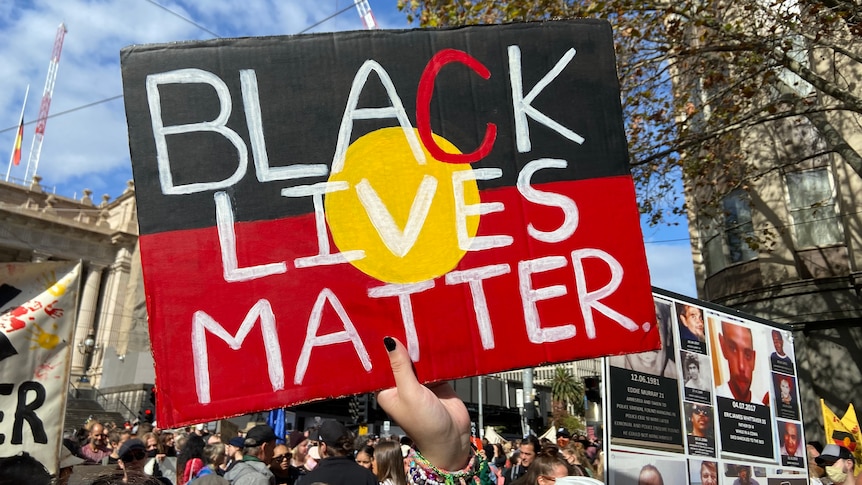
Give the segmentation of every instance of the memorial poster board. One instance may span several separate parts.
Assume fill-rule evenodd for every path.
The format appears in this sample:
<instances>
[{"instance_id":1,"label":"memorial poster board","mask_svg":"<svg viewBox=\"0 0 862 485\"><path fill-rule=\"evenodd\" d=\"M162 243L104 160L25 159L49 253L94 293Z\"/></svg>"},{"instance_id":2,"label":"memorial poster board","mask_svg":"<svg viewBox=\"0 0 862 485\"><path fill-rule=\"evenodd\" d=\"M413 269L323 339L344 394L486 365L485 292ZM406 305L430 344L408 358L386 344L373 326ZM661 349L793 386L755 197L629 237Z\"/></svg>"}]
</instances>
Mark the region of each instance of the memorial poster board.
<instances>
[{"instance_id":1,"label":"memorial poster board","mask_svg":"<svg viewBox=\"0 0 862 485\"><path fill-rule=\"evenodd\" d=\"M705 483L731 484L742 474L768 484L807 483L806 449L800 414L792 335L789 329L715 305L663 291L654 291L655 305L663 343L659 351L608 358L607 412L611 453L628 466L610 474L610 485L637 483L638 473L663 473L678 473L679 463L687 463L687 480L690 485Z\"/></svg>"}]
</instances>

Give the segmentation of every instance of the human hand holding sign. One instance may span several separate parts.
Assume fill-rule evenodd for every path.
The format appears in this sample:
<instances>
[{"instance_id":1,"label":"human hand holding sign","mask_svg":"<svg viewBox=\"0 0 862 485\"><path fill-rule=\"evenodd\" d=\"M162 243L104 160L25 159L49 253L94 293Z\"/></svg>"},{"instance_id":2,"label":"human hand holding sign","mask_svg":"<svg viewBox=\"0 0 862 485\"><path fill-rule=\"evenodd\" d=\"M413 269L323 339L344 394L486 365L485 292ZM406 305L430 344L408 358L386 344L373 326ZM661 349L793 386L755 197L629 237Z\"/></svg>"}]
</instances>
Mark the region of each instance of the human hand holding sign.
<instances>
[{"instance_id":1,"label":"human hand holding sign","mask_svg":"<svg viewBox=\"0 0 862 485\"><path fill-rule=\"evenodd\" d=\"M465 405L448 382L439 383L426 386L418 381L406 348L394 338L386 337L384 340L388 353L396 387L383 390L377 393L377 401L387 413L413 440L417 448L428 461L439 468L450 470L459 470L467 464L471 457L470 434L470 417Z\"/></svg>"}]
</instances>

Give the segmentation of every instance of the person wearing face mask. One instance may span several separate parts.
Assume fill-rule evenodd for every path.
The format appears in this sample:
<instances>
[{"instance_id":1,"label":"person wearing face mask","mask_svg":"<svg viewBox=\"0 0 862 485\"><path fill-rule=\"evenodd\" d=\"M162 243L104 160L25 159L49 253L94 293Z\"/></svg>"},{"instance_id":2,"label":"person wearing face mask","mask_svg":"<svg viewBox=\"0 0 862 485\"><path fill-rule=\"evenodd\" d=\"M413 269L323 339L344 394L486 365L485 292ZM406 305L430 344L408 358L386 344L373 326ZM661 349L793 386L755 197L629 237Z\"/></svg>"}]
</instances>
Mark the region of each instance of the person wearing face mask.
<instances>
[{"instance_id":1,"label":"person wearing face mask","mask_svg":"<svg viewBox=\"0 0 862 485\"><path fill-rule=\"evenodd\" d=\"M822 453L814 460L818 465L825 468L826 474L835 485L853 485L856 483L854 473L855 460L853 455L847 448L834 444L829 444L824 447Z\"/></svg>"}]
</instances>

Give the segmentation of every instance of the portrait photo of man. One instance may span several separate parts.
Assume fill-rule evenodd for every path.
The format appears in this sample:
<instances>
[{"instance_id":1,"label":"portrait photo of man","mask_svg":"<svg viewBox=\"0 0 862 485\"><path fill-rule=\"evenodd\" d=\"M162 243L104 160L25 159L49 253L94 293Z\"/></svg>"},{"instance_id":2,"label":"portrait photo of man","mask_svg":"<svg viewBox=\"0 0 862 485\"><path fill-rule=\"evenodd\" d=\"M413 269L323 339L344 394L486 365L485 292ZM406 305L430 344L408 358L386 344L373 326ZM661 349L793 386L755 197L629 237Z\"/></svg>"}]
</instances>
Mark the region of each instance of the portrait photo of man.
<instances>
[{"instance_id":1,"label":"portrait photo of man","mask_svg":"<svg viewBox=\"0 0 862 485\"><path fill-rule=\"evenodd\" d=\"M712 383L708 361L708 357L696 353L688 352L682 352L682 356L684 380L684 388L696 389L704 391L712 391Z\"/></svg>"},{"instance_id":2,"label":"portrait photo of man","mask_svg":"<svg viewBox=\"0 0 862 485\"><path fill-rule=\"evenodd\" d=\"M787 421L778 421L778 426L780 431L781 439L780 455L784 464L788 464L784 457L795 457L799 459L794 461L801 467L806 457L805 451L801 445L801 428L799 424Z\"/></svg>"},{"instance_id":3,"label":"portrait photo of man","mask_svg":"<svg viewBox=\"0 0 862 485\"><path fill-rule=\"evenodd\" d=\"M688 434L695 437L710 438L714 437L713 416L713 410L711 406L700 404L685 403L685 407L687 411L687 426Z\"/></svg>"},{"instance_id":4,"label":"portrait photo of man","mask_svg":"<svg viewBox=\"0 0 862 485\"><path fill-rule=\"evenodd\" d=\"M777 329L773 329L771 333L771 338L774 350L770 356L770 363L772 371L787 374L795 374L793 360L787 353L785 347L785 339L783 333Z\"/></svg>"},{"instance_id":5,"label":"portrait photo of man","mask_svg":"<svg viewBox=\"0 0 862 485\"><path fill-rule=\"evenodd\" d=\"M754 374L757 366L757 352L755 348L755 339L751 328L742 324L721 321L718 337L720 354L727 366L728 379L716 388L716 395L740 401L769 406L769 392L766 385L762 384L764 377Z\"/></svg>"},{"instance_id":6,"label":"portrait photo of man","mask_svg":"<svg viewBox=\"0 0 862 485\"><path fill-rule=\"evenodd\" d=\"M690 468L690 483L693 485L718 485L718 472L717 463L714 461L705 460L703 461L691 460L689 464Z\"/></svg>"},{"instance_id":7,"label":"portrait photo of man","mask_svg":"<svg viewBox=\"0 0 862 485\"><path fill-rule=\"evenodd\" d=\"M683 303L677 303L676 308L681 341L689 340L692 341L705 342L705 328L703 312L699 307Z\"/></svg>"}]
</instances>

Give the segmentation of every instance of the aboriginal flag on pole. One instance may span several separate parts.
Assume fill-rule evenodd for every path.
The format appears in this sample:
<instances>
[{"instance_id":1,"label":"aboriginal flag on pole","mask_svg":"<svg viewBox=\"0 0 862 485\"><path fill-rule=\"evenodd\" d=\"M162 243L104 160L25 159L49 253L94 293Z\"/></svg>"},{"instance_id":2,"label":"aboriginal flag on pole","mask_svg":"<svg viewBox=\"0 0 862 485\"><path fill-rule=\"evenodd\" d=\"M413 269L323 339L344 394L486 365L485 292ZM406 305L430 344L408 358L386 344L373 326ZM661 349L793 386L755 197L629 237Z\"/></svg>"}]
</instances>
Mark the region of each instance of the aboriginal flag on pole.
<instances>
[{"instance_id":1,"label":"aboriginal flag on pole","mask_svg":"<svg viewBox=\"0 0 862 485\"><path fill-rule=\"evenodd\" d=\"M836 444L844 447L851 451L856 458L856 466L855 470L857 474L862 466L862 432L861 432L854 406L850 403L844 415L839 419L831 409L827 406L822 398L821 403L823 415L825 434L828 444Z\"/></svg>"},{"instance_id":2,"label":"aboriginal flag on pole","mask_svg":"<svg viewBox=\"0 0 862 485\"><path fill-rule=\"evenodd\" d=\"M15 138L11 159L13 165L17 166L20 164L21 156L21 149L23 137L24 129L24 121L23 112L22 112Z\"/></svg>"},{"instance_id":3,"label":"aboriginal flag on pole","mask_svg":"<svg viewBox=\"0 0 862 485\"><path fill-rule=\"evenodd\" d=\"M421 381L437 381L555 362L657 349L659 340L633 182L630 176L610 24L584 20L433 30L351 32L128 47L121 52L127 118L139 216L141 253L160 400L160 425L170 426L379 389L393 384L382 339L391 335L406 343Z\"/></svg>"}]
</instances>

